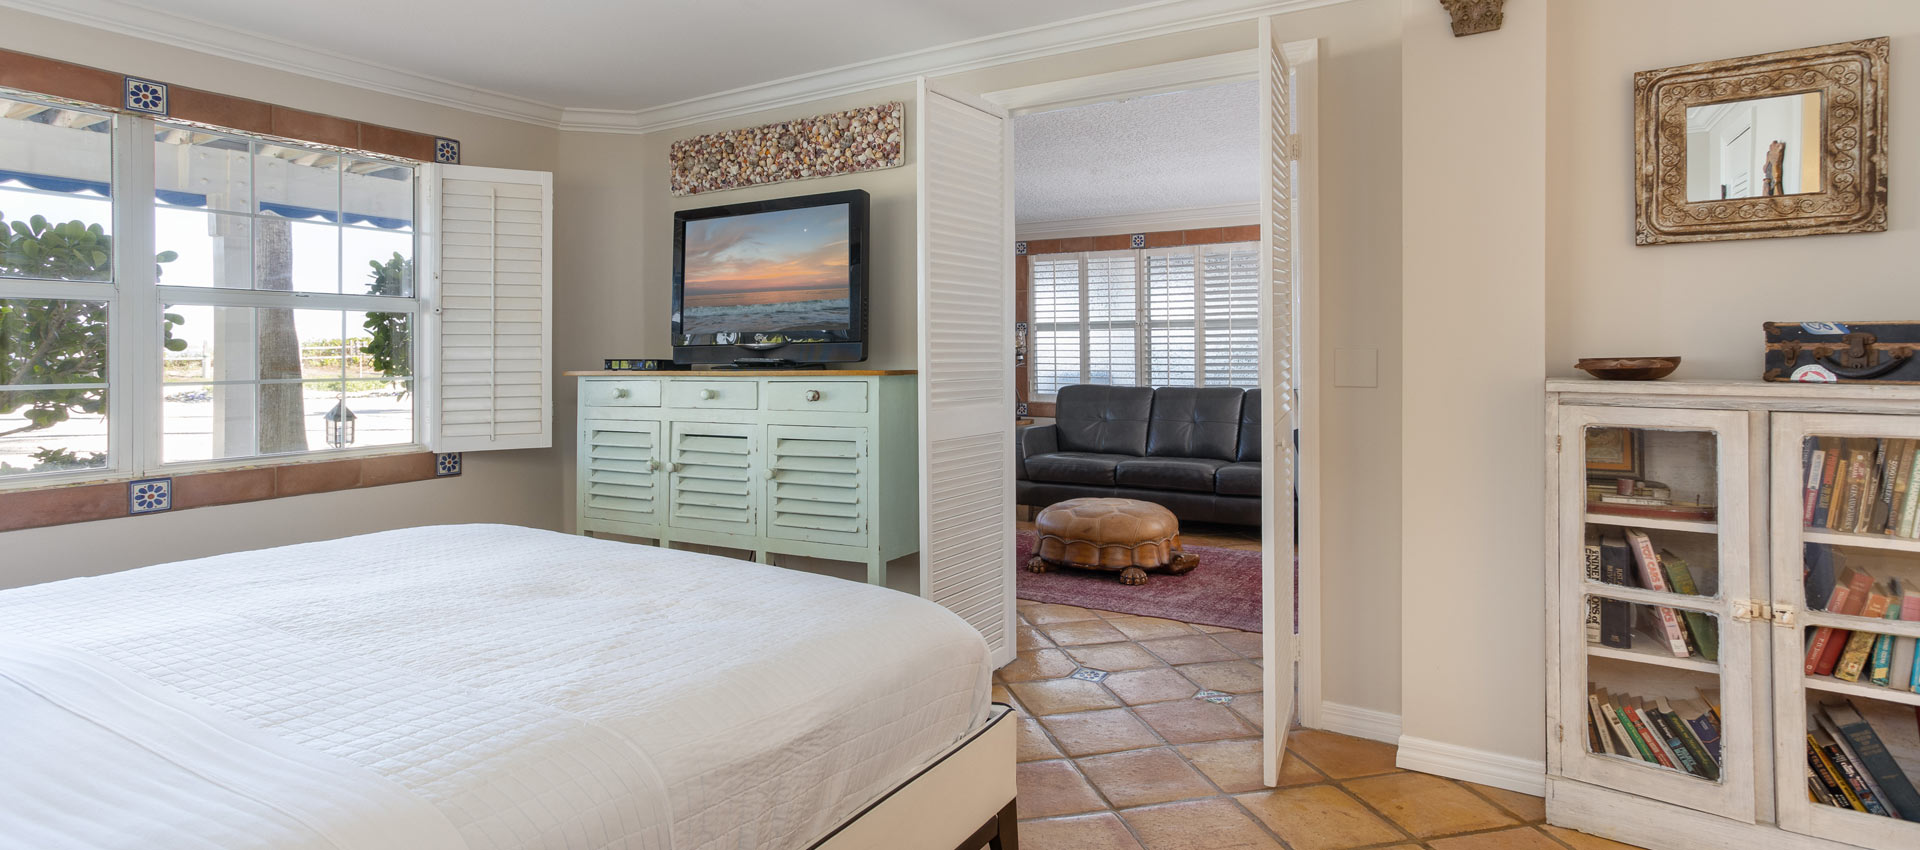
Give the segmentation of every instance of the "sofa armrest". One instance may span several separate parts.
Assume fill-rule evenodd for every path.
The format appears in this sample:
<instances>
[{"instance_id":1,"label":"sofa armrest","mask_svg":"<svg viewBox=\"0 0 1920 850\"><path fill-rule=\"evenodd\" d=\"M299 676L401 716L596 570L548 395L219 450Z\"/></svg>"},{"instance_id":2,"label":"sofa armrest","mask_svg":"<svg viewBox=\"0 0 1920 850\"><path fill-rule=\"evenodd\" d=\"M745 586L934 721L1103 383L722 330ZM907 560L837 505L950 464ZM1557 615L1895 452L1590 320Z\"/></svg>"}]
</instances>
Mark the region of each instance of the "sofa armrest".
<instances>
[{"instance_id":1,"label":"sofa armrest","mask_svg":"<svg viewBox=\"0 0 1920 850\"><path fill-rule=\"evenodd\" d=\"M1057 429L1054 424L1034 424L1036 425L1019 426L1016 431L1016 441L1015 464L1016 480L1027 480L1025 460L1029 457L1058 451L1058 440Z\"/></svg>"}]
</instances>

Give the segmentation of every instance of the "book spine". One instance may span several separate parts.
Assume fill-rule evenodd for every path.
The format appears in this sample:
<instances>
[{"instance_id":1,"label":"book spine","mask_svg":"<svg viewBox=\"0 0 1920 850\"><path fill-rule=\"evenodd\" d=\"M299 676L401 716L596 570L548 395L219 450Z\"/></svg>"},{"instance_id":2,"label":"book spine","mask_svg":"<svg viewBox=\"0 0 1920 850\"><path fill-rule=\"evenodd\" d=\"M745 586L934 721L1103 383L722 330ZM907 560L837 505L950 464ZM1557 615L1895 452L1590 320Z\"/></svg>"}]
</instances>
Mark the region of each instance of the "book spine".
<instances>
[{"instance_id":1,"label":"book spine","mask_svg":"<svg viewBox=\"0 0 1920 850\"><path fill-rule=\"evenodd\" d=\"M1720 763L1720 734L1718 728L1711 721L1709 717L1704 714L1687 722L1709 758L1716 765Z\"/></svg>"},{"instance_id":2,"label":"book spine","mask_svg":"<svg viewBox=\"0 0 1920 850\"><path fill-rule=\"evenodd\" d=\"M1619 649L1631 649L1633 641L1632 605L1624 601L1603 599L1601 605L1602 645ZM1623 537L1602 537L1602 581L1607 584L1625 587L1633 585L1630 576L1631 554L1627 551Z\"/></svg>"},{"instance_id":3,"label":"book spine","mask_svg":"<svg viewBox=\"0 0 1920 850\"><path fill-rule=\"evenodd\" d=\"M1867 666L1867 675L1870 682L1883 686L1890 683L1894 637L1886 634L1876 634L1874 639ZM1904 596L1900 591L1900 583L1898 579L1891 579L1896 594L1891 598L1885 614L1885 619L1894 620L1900 619Z\"/></svg>"},{"instance_id":4,"label":"book spine","mask_svg":"<svg viewBox=\"0 0 1920 850\"><path fill-rule=\"evenodd\" d=\"M1871 457L1867 450L1855 449L1848 455L1843 505L1838 522L1833 530L1844 532L1854 532L1859 521L1860 510L1863 502Z\"/></svg>"},{"instance_id":5,"label":"book spine","mask_svg":"<svg viewBox=\"0 0 1920 850\"><path fill-rule=\"evenodd\" d=\"M1920 795L1886 749L1883 742L1868 723L1850 710L1851 715L1846 722L1833 718L1866 771L1887 796L1893 815L1909 821L1920 821Z\"/></svg>"},{"instance_id":6,"label":"book spine","mask_svg":"<svg viewBox=\"0 0 1920 850\"><path fill-rule=\"evenodd\" d=\"M1662 592L1671 592L1662 572L1657 555L1648 536L1637 529L1627 529L1626 535L1642 580L1649 589ZM1653 606L1670 650L1676 657L1685 658L1692 655L1687 636L1682 628L1680 618L1672 608L1665 606Z\"/></svg>"},{"instance_id":7,"label":"book spine","mask_svg":"<svg viewBox=\"0 0 1920 850\"><path fill-rule=\"evenodd\" d=\"M1915 538L1916 520L1920 520L1920 446L1916 446L1916 460L1909 464L1908 485L1905 503L1902 509L1898 536L1906 538Z\"/></svg>"},{"instance_id":8,"label":"book spine","mask_svg":"<svg viewBox=\"0 0 1920 850\"><path fill-rule=\"evenodd\" d=\"M1888 521L1885 533L1889 535L1897 535L1911 483L1913 466L1916 462L1916 450L1920 450L1920 440L1908 439L1901 441L1899 473L1893 476L1893 493L1890 505Z\"/></svg>"},{"instance_id":9,"label":"book spine","mask_svg":"<svg viewBox=\"0 0 1920 850\"><path fill-rule=\"evenodd\" d=\"M1893 648L1891 653L1889 686L1902 691L1910 690L1912 683L1911 679L1912 665L1916 647L1916 639L1909 637L1899 637L1894 639Z\"/></svg>"},{"instance_id":10,"label":"book spine","mask_svg":"<svg viewBox=\"0 0 1920 850\"><path fill-rule=\"evenodd\" d=\"M1837 746L1830 745L1823 748L1823 753L1843 779L1852 795L1858 802L1862 811L1881 816L1891 816L1883 804L1872 793L1866 783L1863 775L1855 765L1849 761Z\"/></svg>"},{"instance_id":11,"label":"book spine","mask_svg":"<svg viewBox=\"0 0 1920 850\"><path fill-rule=\"evenodd\" d=\"M1678 768L1686 773L1710 779L1696 754L1689 748L1669 718L1656 709L1649 708L1644 711L1656 733L1660 735L1668 750L1672 755Z\"/></svg>"},{"instance_id":12,"label":"book spine","mask_svg":"<svg viewBox=\"0 0 1920 850\"><path fill-rule=\"evenodd\" d=\"M1845 780L1831 763L1823 750L1817 744L1813 736L1808 735L1808 757L1809 765L1827 788L1837 799L1844 802L1844 806L1862 812L1866 810Z\"/></svg>"},{"instance_id":13,"label":"book spine","mask_svg":"<svg viewBox=\"0 0 1920 850\"><path fill-rule=\"evenodd\" d=\"M1814 523L1815 527L1827 527L1831 516L1836 480L1841 462L1840 447L1837 441L1823 440L1826 452L1825 465L1821 474L1821 483L1817 498L1816 514Z\"/></svg>"},{"instance_id":14,"label":"book spine","mask_svg":"<svg viewBox=\"0 0 1920 850\"><path fill-rule=\"evenodd\" d=\"M1693 646L1702 658L1711 662L1718 662L1718 640L1717 627L1712 617L1706 613L1684 610L1680 612ZM1690 566L1687 562L1665 550L1660 550L1658 560L1669 585L1676 593L1690 596L1699 595L1699 588L1693 577Z\"/></svg>"},{"instance_id":15,"label":"book spine","mask_svg":"<svg viewBox=\"0 0 1920 850\"><path fill-rule=\"evenodd\" d=\"M1887 440L1878 439L1874 441L1873 451L1867 462L1867 473L1863 479L1863 490L1856 523L1850 530L1856 533L1863 533L1871 530L1872 519L1874 508L1878 501L1881 480L1884 476L1887 447Z\"/></svg>"},{"instance_id":16,"label":"book spine","mask_svg":"<svg viewBox=\"0 0 1920 850\"><path fill-rule=\"evenodd\" d=\"M1820 491L1820 476L1824 470L1825 452L1821 449L1813 449L1805 462L1806 480L1804 491L1803 518L1803 525L1810 526L1814 524Z\"/></svg>"},{"instance_id":17,"label":"book spine","mask_svg":"<svg viewBox=\"0 0 1920 850\"><path fill-rule=\"evenodd\" d=\"M1638 752L1642 760L1651 763L1660 763L1653 751L1648 745L1646 740L1640 734L1625 706L1614 705L1613 710L1618 717L1618 723L1628 741Z\"/></svg>"},{"instance_id":18,"label":"book spine","mask_svg":"<svg viewBox=\"0 0 1920 850\"><path fill-rule=\"evenodd\" d=\"M1596 753L1609 754L1621 754L1619 744L1613 740L1610 726L1598 693L1589 693L1589 723L1593 736L1590 740L1589 750Z\"/></svg>"},{"instance_id":19,"label":"book spine","mask_svg":"<svg viewBox=\"0 0 1920 850\"><path fill-rule=\"evenodd\" d=\"M1589 596L1586 600L1586 638L1588 643L1600 643L1602 639L1602 601L1599 597ZM1586 580L1593 583L1603 583L1603 575L1600 546L1596 544L1588 544L1583 547L1584 573Z\"/></svg>"},{"instance_id":20,"label":"book spine","mask_svg":"<svg viewBox=\"0 0 1920 850\"><path fill-rule=\"evenodd\" d=\"M1661 765L1677 770L1681 769L1679 763L1667 747L1664 737L1661 736L1643 708L1637 702L1628 707L1628 714L1634 721L1636 730L1640 732Z\"/></svg>"},{"instance_id":21,"label":"book spine","mask_svg":"<svg viewBox=\"0 0 1920 850\"><path fill-rule=\"evenodd\" d=\"M1870 519L1864 530L1869 533L1884 534L1889 522L1896 479L1900 477L1901 462L1900 453L1902 440L1882 440L1880 449L1881 455L1881 470L1876 480L1877 495Z\"/></svg>"},{"instance_id":22,"label":"book spine","mask_svg":"<svg viewBox=\"0 0 1920 850\"><path fill-rule=\"evenodd\" d=\"M1850 636L1832 675L1844 681L1857 682L1865 668L1876 635L1863 631L1855 631Z\"/></svg>"}]
</instances>

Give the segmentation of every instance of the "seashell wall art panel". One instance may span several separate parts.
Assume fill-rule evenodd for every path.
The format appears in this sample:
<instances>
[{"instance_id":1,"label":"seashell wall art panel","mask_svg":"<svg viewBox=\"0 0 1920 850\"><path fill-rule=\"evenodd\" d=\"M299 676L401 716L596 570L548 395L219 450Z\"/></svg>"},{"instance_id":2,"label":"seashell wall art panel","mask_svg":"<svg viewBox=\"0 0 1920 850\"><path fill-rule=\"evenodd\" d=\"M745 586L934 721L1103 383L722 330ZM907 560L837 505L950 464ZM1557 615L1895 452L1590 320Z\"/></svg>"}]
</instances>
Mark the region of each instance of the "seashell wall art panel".
<instances>
[{"instance_id":1,"label":"seashell wall art panel","mask_svg":"<svg viewBox=\"0 0 1920 850\"><path fill-rule=\"evenodd\" d=\"M893 102L807 118L698 136L674 142L669 151L672 194L678 196L897 167L904 164L904 103Z\"/></svg>"}]
</instances>

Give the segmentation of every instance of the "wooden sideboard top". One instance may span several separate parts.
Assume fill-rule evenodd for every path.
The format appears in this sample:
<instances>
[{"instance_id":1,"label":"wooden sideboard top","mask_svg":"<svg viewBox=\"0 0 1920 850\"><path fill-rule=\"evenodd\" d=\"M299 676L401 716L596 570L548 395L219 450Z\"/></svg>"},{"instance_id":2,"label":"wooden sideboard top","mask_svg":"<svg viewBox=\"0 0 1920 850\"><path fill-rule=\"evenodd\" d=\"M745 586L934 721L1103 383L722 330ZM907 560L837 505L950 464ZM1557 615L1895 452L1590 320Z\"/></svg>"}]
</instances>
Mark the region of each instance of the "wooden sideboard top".
<instances>
[{"instance_id":1,"label":"wooden sideboard top","mask_svg":"<svg viewBox=\"0 0 1920 850\"><path fill-rule=\"evenodd\" d=\"M661 371L625 370L612 371L604 370L579 370L562 372L565 377L692 377L715 378L750 377L789 377L793 378L916 375L918 370L839 370L817 369L755 370L711 369L707 370Z\"/></svg>"}]
</instances>

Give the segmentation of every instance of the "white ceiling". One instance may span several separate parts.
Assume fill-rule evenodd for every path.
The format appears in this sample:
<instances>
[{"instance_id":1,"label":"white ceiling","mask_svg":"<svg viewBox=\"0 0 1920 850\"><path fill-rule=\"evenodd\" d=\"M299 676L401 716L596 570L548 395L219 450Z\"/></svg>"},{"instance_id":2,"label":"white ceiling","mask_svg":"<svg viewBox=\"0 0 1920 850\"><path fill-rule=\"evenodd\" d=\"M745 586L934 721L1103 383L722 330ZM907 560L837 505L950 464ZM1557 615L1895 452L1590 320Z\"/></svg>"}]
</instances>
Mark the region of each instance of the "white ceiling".
<instances>
[{"instance_id":1,"label":"white ceiling","mask_svg":"<svg viewBox=\"0 0 1920 850\"><path fill-rule=\"evenodd\" d=\"M1258 203L1258 107L1256 83L1247 81L1020 116L1014 120L1016 221L1021 224L1111 217Z\"/></svg>"},{"instance_id":2,"label":"white ceiling","mask_svg":"<svg viewBox=\"0 0 1920 850\"><path fill-rule=\"evenodd\" d=\"M54 0L5 4L63 16L60 7L84 7L95 18L128 23L157 14L199 24L206 43L227 43L236 32L556 108L643 110L746 86L1141 5L1141 0L629 0L328 0L324 2L265 2L251 0Z\"/></svg>"}]
</instances>

